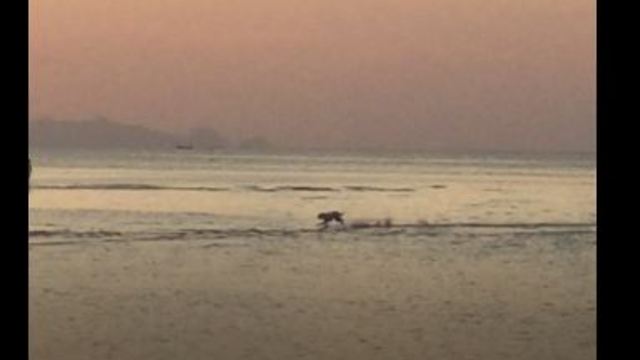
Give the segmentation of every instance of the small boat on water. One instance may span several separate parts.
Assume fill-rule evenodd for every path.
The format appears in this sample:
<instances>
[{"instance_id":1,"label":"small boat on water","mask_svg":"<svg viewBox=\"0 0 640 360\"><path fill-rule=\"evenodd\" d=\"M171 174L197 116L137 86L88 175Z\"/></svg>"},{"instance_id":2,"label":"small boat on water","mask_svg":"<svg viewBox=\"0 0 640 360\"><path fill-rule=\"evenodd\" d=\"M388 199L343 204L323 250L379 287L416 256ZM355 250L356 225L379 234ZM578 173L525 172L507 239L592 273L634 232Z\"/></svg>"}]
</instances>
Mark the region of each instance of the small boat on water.
<instances>
[{"instance_id":1,"label":"small boat on water","mask_svg":"<svg viewBox=\"0 0 640 360\"><path fill-rule=\"evenodd\" d=\"M193 146L191 145L176 145L176 149L181 150L192 150L193 148Z\"/></svg>"}]
</instances>

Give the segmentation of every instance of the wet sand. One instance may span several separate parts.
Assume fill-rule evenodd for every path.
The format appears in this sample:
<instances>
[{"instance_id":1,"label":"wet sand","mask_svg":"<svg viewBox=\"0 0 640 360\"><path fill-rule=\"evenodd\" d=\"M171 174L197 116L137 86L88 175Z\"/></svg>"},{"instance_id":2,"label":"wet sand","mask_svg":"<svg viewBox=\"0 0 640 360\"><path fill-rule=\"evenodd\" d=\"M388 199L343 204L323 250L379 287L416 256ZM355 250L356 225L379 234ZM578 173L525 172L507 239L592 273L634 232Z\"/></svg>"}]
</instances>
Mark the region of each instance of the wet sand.
<instances>
[{"instance_id":1,"label":"wet sand","mask_svg":"<svg viewBox=\"0 0 640 360\"><path fill-rule=\"evenodd\" d=\"M595 234L508 236L446 235L409 237L404 234L379 236L368 232L344 233L326 232L283 239L275 237L187 241L126 241L30 246L30 358L35 360L138 359L454 359L540 359L587 360L596 358L596 323L595 319L596 245Z\"/></svg>"}]
</instances>

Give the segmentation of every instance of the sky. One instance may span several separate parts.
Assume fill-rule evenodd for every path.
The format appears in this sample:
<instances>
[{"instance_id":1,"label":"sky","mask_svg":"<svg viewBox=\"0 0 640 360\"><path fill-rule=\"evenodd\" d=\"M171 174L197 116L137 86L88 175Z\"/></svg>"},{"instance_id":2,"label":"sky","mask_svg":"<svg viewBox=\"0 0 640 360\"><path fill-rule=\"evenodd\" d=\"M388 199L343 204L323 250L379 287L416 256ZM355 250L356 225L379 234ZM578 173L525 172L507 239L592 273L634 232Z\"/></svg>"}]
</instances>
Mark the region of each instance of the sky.
<instances>
[{"instance_id":1,"label":"sky","mask_svg":"<svg viewBox=\"0 0 640 360\"><path fill-rule=\"evenodd\" d=\"M595 0L119 0L32 0L30 4L29 57L30 118L79 119L99 117L178 133L206 125L235 140L259 135L278 145L294 147L397 149L450 149L595 152L596 98Z\"/></svg>"}]
</instances>

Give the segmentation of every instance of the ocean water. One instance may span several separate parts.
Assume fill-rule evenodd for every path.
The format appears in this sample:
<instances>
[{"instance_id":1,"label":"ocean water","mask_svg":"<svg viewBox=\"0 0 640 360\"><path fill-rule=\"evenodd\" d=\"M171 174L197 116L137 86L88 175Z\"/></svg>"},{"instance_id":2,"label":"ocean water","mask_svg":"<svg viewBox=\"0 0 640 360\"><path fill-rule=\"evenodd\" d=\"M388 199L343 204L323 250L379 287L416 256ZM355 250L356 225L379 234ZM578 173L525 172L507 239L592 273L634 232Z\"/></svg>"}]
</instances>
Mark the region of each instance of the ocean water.
<instances>
[{"instance_id":1,"label":"ocean water","mask_svg":"<svg viewBox=\"0 0 640 360\"><path fill-rule=\"evenodd\" d=\"M457 155L425 154L415 155L305 154L295 155L184 151L144 151L32 150L33 167L29 204L30 244L39 245L115 241L195 241L204 239L276 237L282 239L291 239L302 233L327 231L338 232L366 232L384 240L386 234L418 235L507 233L518 234L564 233L573 236L596 233L596 166L594 158L573 156L489 155ZM346 226L333 225L328 229L319 229L317 213L336 209L345 213Z\"/></svg>"}]
</instances>

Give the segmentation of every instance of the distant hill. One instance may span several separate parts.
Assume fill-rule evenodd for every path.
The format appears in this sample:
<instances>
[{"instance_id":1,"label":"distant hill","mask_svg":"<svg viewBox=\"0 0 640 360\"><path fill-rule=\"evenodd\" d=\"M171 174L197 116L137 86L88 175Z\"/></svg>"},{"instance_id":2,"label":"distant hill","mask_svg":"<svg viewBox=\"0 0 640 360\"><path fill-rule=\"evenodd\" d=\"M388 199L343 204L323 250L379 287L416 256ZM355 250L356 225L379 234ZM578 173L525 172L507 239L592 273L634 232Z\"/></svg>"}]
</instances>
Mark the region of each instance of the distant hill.
<instances>
[{"instance_id":1,"label":"distant hill","mask_svg":"<svg viewBox=\"0 0 640 360\"><path fill-rule=\"evenodd\" d=\"M213 148L223 146L224 142L218 134L212 130L193 132L186 136L180 136L144 127L120 123L102 118L79 121L51 120L34 120L29 123L29 143L31 147L42 148L134 148L138 149L173 148L180 145L187 145L197 147ZM191 139L195 133L200 135L195 139Z\"/></svg>"}]
</instances>

